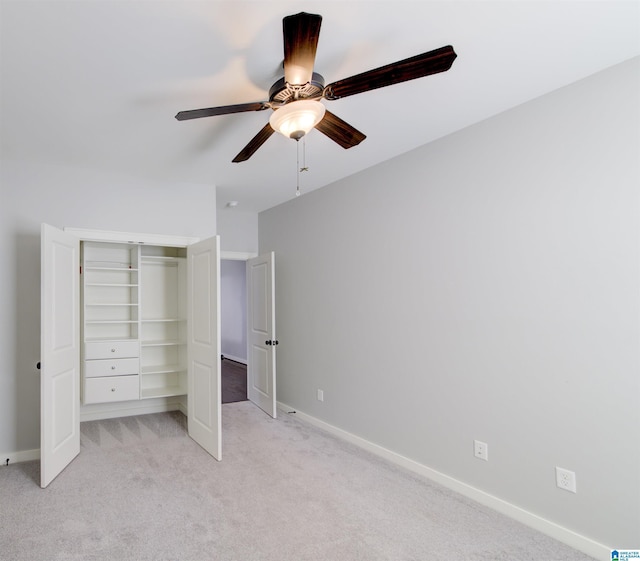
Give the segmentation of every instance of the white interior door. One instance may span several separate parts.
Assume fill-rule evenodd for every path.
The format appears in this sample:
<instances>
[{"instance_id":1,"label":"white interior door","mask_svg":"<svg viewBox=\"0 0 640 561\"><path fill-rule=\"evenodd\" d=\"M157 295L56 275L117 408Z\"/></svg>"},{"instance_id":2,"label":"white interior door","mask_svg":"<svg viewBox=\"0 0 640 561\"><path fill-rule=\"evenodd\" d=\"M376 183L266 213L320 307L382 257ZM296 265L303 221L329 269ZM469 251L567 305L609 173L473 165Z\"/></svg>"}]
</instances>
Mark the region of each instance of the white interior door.
<instances>
[{"instance_id":1,"label":"white interior door","mask_svg":"<svg viewBox=\"0 0 640 561\"><path fill-rule=\"evenodd\" d=\"M188 268L187 277L188 324L187 328L188 346L188 431L190 436L217 460L221 460L221 400L220 345L220 286L219 238L216 236L188 246L187 251Z\"/></svg>"},{"instance_id":2,"label":"white interior door","mask_svg":"<svg viewBox=\"0 0 640 561\"><path fill-rule=\"evenodd\" d=\"M41 232L41 452L41 487L46 487L80 452L79 390L80 377L79 292L79 238L42 223Z\"/></svg>"},{"instance_id":3,"label":"white interior door","mask_svg":"<svg viewBox=\"0 0 640 561\"><path fill-rule=\"evenodd\" d=\"M276 418L276 350L278 342L276 338L275 325L275 288L274 253L270 252L247 261L247 295L248 301L247 314L249 335L248 340L247 367L247 390L248 398L272 417Z\"/></svg>"}]
</instances>

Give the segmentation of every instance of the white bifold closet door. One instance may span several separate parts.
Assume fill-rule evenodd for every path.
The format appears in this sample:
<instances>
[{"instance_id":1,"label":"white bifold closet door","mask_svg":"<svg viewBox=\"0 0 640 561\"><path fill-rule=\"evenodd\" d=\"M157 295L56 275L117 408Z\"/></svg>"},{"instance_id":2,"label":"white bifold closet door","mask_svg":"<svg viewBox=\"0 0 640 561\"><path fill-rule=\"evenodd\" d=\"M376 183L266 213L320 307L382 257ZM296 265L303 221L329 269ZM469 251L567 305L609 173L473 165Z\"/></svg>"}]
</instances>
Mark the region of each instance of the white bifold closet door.
<instances>
[{"instance_id":1,"label":"white bifold closet door","mask_svg":"<svg viewBox=\"0 0 640 561\"><path fill-rule=\"evenodd\" d=\"M41 230L41 444L41 487L45 487L80 453L79 393L80 381L79 256L79 241L76 237L42 223Z\"/></svg>"},{"instance_id":2,"label":"white bifold closet door","mask_svg":"<svg viewBox=\"0 0 640 561\"><path fill-rule=\"evenodd\" d=\"M221 460L221 377L220 326L220 282L219 237L204 240L187 247L187 260L188 342L188 425L189 435L214 457Z\"/></svg>"}]
</instances>

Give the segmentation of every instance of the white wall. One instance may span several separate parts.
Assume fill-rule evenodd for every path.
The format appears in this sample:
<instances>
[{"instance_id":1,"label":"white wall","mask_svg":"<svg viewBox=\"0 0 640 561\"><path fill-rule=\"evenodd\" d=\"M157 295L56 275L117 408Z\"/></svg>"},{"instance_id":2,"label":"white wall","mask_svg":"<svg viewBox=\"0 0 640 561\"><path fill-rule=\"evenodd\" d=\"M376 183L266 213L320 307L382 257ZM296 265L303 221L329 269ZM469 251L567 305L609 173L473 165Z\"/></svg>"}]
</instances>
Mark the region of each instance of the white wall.
<instances>
[{"instance_id":1,"label":"white wall","mask_svg":"<svg viewBox=\"0 0 640 561\"><path fill-rule=\"evenodd\" d=\"M46 222L61 229L65 226L147 233L162 233L205 238L216 233L216 187L207 185L173 184L143 182L131 177L25 162L14 162L4 160L0 172L0 250L3 258L0 264L0 300L3 304L0 319L0 389L0 453L20 452L40 448L40 379L35 366L40 357L40 222Z\"/></svg>"},{"instance_id":2,"label":"white wall","mask_svg":"<svg viewBox=\"0 0 640 561\"><path fill-rule=\"evenodd\" d=\"M259 215L260 250L277 252L278 399L300 411L412 459L604 545L619 548L637 548L640 524L639 227L639 60L635 59L356 175ZM555 465L577 472L577 494L555 488ZM473 458L473 439L489 443L489 462ZM316 388L324 389L324 402L316 401Z\"/></svg>"},{"instance_id":3,"label":"white wall","mask_svg":"<svg viewBox=\"0 0 640 561\"><path fill-rule=\"evenodd\" d=\"M220 274L221 304L221 352L226 357L246 364L247 356L246 294L246 262L237 260L221 260Z\"/></svg>"}]
</instances>

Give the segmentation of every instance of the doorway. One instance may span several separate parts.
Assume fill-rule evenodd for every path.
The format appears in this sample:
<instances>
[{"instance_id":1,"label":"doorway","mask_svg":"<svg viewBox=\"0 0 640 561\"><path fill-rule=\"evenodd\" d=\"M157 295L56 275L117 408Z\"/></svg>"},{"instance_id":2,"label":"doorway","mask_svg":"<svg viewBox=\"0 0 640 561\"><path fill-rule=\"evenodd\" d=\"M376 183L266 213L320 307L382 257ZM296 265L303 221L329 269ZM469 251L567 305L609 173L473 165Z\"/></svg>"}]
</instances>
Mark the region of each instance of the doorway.
<instances>
[{"instance_id":1,"label":"doorway","mask_svg":"<svg viewBox=\"0 0 640 561\"><path fill-rule=\"evenodd\" d=\"M230 403L247 400L247 320L246 261L234 259L221 259L220 266L221 312L220 318L221 324L221 379L222 403Z\"/></svg>"},{"instance_id":2,"label":"doorway","mask_svg":"<svg viewBox=\"0 0 640 561\"><path fill-rule=\"evenodd\" d=\"M245 269L245 279L231 286L232 291L238 291L240 287L244 287L244 300L236 295L236 299L240 304L244 303L244 312L236 315L232 321L244 320L245 330L236 335L236 342L244 337L244 355L241 348L237 347L236 354L231 354L230 358L245 359L247 367L246 383L248 400L252 402L273 418L277 416L276 387L276 349L279 342L276 337L275 298L275 252L268 252L259 256L244 253L222 252L220 258L221 269L223 261L240 261ZM226 300L221 287L221 301ZM222 322L223 305L219 316ZM223 338L223 327L219 332ZM240 266L236 265L240 276Z\"/></svg>"}]
</instances>

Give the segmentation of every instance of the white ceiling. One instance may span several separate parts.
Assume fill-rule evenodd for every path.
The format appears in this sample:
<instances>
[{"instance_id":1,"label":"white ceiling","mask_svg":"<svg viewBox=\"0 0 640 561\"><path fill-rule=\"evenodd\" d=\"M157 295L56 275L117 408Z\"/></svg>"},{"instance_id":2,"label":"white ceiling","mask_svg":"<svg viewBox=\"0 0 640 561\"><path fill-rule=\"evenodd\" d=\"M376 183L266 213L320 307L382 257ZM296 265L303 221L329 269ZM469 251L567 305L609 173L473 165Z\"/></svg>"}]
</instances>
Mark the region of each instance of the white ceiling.
<instances>
[{"instance_id":1,"label":"white ceiling","mask_svg":"<svg viewBox=\"0 0 640 561\"><path fill-rule=\"evenodd\" d=\"M274 134L247 162L235 164L230 161L267 122L268 112L244 113L179 122L173 116L181 110L266 100L269 87L281 76L283 16L304 11L324 16L315 67L327 83L451 43L459 56L448 72L326 103L329 109L368 136L360 145L346 151L315 130L306 138L306 163L310 169L300 176L302 193L318 188L640 54L640 2L611 0L393 1L312 1L58 0L1 0L0 55L1 99L0 128L2 157L130 174L145 180L217 186L219 204L239 200L239 209L259 211L293 198L296 186L296 142Z\"/></svg>"}]
</instances>

